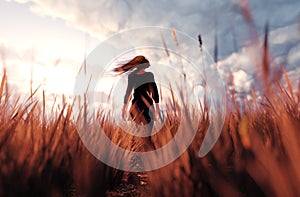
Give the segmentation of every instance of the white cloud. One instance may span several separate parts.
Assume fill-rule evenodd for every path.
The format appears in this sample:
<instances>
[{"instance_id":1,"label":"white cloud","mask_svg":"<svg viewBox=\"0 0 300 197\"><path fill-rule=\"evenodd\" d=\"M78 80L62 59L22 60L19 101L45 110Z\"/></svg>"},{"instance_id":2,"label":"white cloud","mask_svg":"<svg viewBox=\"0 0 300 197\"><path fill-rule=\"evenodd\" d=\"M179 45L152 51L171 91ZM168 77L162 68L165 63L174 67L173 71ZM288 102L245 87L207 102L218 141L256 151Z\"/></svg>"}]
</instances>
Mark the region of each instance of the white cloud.
<instances>
[{"instance_id":1,"label":"white cloud","mask_svg":"<svg viewBox=\"0 0 300 197\"><path fill-rule=\"evenodd\" d=\"M234 81L235 86L237 91L245 91L243 90L249 91L251 87L251 82L252 82L251 78L245 71L241 70L240 70L238 71L237 71L233 73Z\"/></svg>"},{"instance_id":2,"label":"white cloud","mask_svg":"<svg viewBox=\"0 0 300 197\"><path fill-rule=\"evenodd\" d=\"M288 65L294 65L300 67L300 42L299 44L292 48L289 53L288 56Z\"/></svg>"},{"instance_id":3,"label":"white cloud","mask_svg":"<svg viewBox=\"0 0 300 197\"><path fill-rule=\"evenodd\" d=\"M30 2L30 0L7 0L5 1L10 2L15 1L15 2L23 4L26 3Z\"/></svg>"},{"instance_id":4,"label":"white cloud","mask_svg":"<svg viewBox=\"0 0 300 197\"><path fill-rule=\"evenodd\" d=\"M37 14L45 16L49 16L64 19L66 23L101 39L102 40L113 33L126 29L141 26L157 26L174 27L187 33L196 38L197 34L202 33L208 48L212 48L214 31L218 31L219 39L220 52L221 57L225 57L231 53L234 49L232 35L235 35L240 42L239 46L241 46L245 40L249 38L248 30L242 17L238 10L237 2L233 0L219 1L216 0L212 1L207 0L199 1L196 0L184 1L179 0L175 1L149 1L143 0L139 1L135 0L127 1L109 0L111 1L101 0L90 1L72 0L53 1L33 0L17 0L17 2L31 2L31 11ZM252 0L250 3L255 24L259 28L257 32L261 33L266 20L270 20L271 29L282 27L291 24L295 23L300 12L297 8L300 7L300 2L295 0L284 1L280 0L273 1L269 0L264 1L256 0ZM235 32L231 32L234 25Z\"/></svg>"},{"instance_id":5,"label":"white cloud","mask_svg":"<svg viewBox=\"0 0 300 197\"><path fill-rule=\"evenodd\" d=\"M296 41L300 39L299 25L297 24L292 25L286 26L282 28L279 28L275 31L270 32L270 43L273 44L282 44L286 42L292 41Z\"/></svg>"}]
</instances>

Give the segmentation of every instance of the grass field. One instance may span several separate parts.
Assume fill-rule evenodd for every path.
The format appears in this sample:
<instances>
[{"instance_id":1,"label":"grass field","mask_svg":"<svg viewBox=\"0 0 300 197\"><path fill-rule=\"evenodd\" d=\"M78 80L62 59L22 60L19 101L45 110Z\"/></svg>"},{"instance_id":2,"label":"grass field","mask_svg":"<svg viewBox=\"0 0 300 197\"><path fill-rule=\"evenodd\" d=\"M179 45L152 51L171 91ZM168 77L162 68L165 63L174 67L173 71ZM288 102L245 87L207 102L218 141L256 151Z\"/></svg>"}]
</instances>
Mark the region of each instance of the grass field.
<instances>
[{"instance_id":1,"label":"grass field","mask_svg":"<svg viewBox=\"0 0 300 197\"><path fill-rule=\"evenodd\" d=\"M130 173L133 180L131 185L120 185L125 172L108 167L96 159L90 154L82 143L76 130L76 122L85 120L84 113L76 117L72 117L72 105L65 103L60 111L51 111L52 116L46 118L45 105L45 99L41 102L35 99L33 95L25 101L19 100L15 101L10 97L6 74L3 75L0 88L0 161L1 165L0 174L0 196L72 196L137 195L162 196L296 196L300 195L299 185L300 181L300 143L299 139L300 117L300 92L295 93L291 90L297 85L300 89L299 84L291 84L283 67L282 73L288 85L286 89L279 81L269 86L260 103L256 102L256 95L252 91L254 103L244 100L244 111L240 110L236 100L236 95L228 95L227 112L222 134L217 143L209 154L203 158L198 158L198 151L209 123L209 115L207 111L202 111L201 123L195 139L192 144L182 156L172 163L158 170L145 173ZM120 136L120 132L106 119L99 114L98 119L99 123L108 131L107 135L116 142L126 148L135 143L135 147L143 147L138 140ZM165 133L158 138L164 143L171 139L174 132L175 122L171 123L162 129ZM142 176L146 177L145 184L140 184ZM91 128L91 120L86 120L87 126Z\"/></svg>"}]
</instances>

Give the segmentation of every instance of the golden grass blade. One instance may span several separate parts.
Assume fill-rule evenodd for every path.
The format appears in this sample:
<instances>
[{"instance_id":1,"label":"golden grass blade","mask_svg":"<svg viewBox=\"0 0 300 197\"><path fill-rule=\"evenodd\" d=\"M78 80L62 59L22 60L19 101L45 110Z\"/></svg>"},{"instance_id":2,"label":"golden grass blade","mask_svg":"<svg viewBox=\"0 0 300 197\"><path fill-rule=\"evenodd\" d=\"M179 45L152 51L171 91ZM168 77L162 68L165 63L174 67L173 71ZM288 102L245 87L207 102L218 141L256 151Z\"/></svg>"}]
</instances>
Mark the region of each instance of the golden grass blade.
<instances>
[{"instance_id":1,"label":"golden grass blade","mask_svg":"<svg viewBox=\"0 0 300 197\"><path fill-rule=\"evenodd\" d=\"M203 47L203 43L201 34L199 34L198 37L199 45L201 53L203 50L202 45Z\"/></svg>"},{"instance_id":2,"label":"golden grass blade","mask_svg":"<svg viewBox=\"0 0 300 197\"><path fill-rule=\"evenodd\" d=\"M232 95L232 99L234 103L235 107L238 117L239 119L241 117L240 112L241 114L240 109L240 108L237 102L235 97L233 96Z\"/></svg>"},{"instance_id":3,"label":"golden grass blade","mask_svg":"<svg viewBox=\"0 0 300 197\"><path fill-rule=\"evenodd\" d=\"M172 100L171 105L174 112L176 115L176 110L175 103L176 103L174 94L171 84L169 84L169 87L171 91L171 96Z\"/></svg>"},{"instance_id":4,"label":"golden grass blade","mask_svg":"<svg viewBox=\"0 0 300 197\"><path fill-rule=\"evenodd\" d=\"M177 53L179 54L177 54L179 57L179 61L181 65L181 71L184 77L184 82L186 79L186 74L184 70L184 67L182 59L180 50L179 45L179 43L177 37L176 31L174 27L172 27L172 31L171 29L173 39L175 43L177 48Z\"/></svg>"},{"instance_id":5,"label":"golden grass blade","mask_svg":"<svg viewBox=\"0 0 300 197\"><path fill-rule=\"evenodd\" d=\"M240 6L241 11L244 17L244 18L249 25L253 24L253 19L250 9L249 5L249 1L247 0L238 0L238 2Z\"/></svg>"},{"instance_id":6,"label":"golden grass blade","mask_svg":"<svg viewBox=\"0 0 300 197\"><path fill-rule=\"evenodd\" d=\"M163 46L168 57L170 57L169 50L168 49L164 38L162 32L161 33L161 37L163 44Z\"/></svg>"},{"instance_id":7,"label":"golden grass blade","mask_svg":"<svg viewBox=\"0 0 300 197\"><path fill-rule=\"evenodd\" d=\"M218 62L218 42L217 31L215 31L214 42L214 61L216 65Z\"/></svg>"},{"instance_id":8,"label":"golden grass blade","mask_svg":"<svg viewBox=\"0 0 300 197\"><path fill-rule=\"evenodd\" d=\"M5 94L6 92L5 97L5 103L8 103L10 97L9 90L9 85L7 80L6 79L5 88Z\"/></svg>"},{"instance_id":9,"label":"golden grass blade","mask_svg":"<svg viewBox=\"0 0 300 197\"><path fill-rule=\"evenodd\" d=\"M288 76L285 69L283 65L282 66L283 73L287 83L290 94L291 97L294 103L295 103L295 100L292 86Z\"/></svg>"},{"instance_id":10,"label":"golden grass blade","mask_svg":"<svg viewBox=\"0 0 300 197\"><path fill-rule=\"evenodd\" d=\"M66 97L63 93L62 96L62 106L66 105L67 101L66 103Z\"/></svg>"},{"instance_id":11,"label":"golden grass blade","mask_svg":"<svg viewBox=\"0 0 300 197\"><path fill-rule=\"evenodd\" d=\"M54 99L51 109L51 114L55 113L54 112L54 106L55 108L57 98L55 96Z\"/></svg>"},{"instance_id":12,"label":"golden grass blade","mask_svg":"<svg viewBox=\"0 0 300 197\"><path fill-rule=\"evenodd\" d=\"M250 114L253 113L253 109L252 105L251 105L249 100L247 96L246 97L246 103L250 112Z\"/></svg>"},{"instance_id":13,"label":"golden grass blade","mask_svg":"<svg viewBox=\"0 0 300 197\"><path fill-rule=\"evenodd\" d=\"M16 100L12 106L11 104L11 107L12 111L10 116L11 118L12 121L18 114L17 111L18 113L18 109L17 104L18 106L20 99L20 95Z\"/></svg>"},{"instance_id":14,"label":"golden grass blade","mask_svg":"<svg viewBox=\"0 0 300 197\"><path fill-rule=\"evenodd\" d=\"M258 107L256 95L253 88L251 88L251 92L254 104L255 104L255 108L257 112L258 111Z\"/></svg>"},{"instance_id":15,"label":"golden grass blade","mask_svg":"<svg viewBox=\"0 0 300 197\"><path fill-rule=\"evenodd\" d=\"M267 97L265 97L269 105L273 111L274 114L277 114L276 108L273 106L272 101L268 98L270 97L265 96Z\"/></svg>"},{"instance_id":16,"label":"golden grass blade","mask_svg":"<svg viewBox=\"0 0 300 197\"><path fill-rule=\"evenodd\" d=\"M297 93L298 97L298 105L300 102L300 78L298 81L298 95Z\"/></svg>"},{"instance_id":17,"label":"golden grass blade","mask_svg":"<svg viewBox=\"0 0 300 197\"><path fill-rule=\"evenodd\" d=\"M27 99L25 102L26 104L30 99L31 101L33 97L41 86L40 84L31 94Z\"/></svg>"},{"instance_id":18,"label":"golden grass blade","mask_svg":"<svg viewBox=\"0 0 300 197\"><path fill-rule=\"evenodd\" d=\"M239 134L241 138L241 142L243 146L247 149L250 149L251 145L251 142L250 137L248 133L248 130L249 118L246 116L242 118L239 125Z\"/></svg>"},{"instance_id":19,"label":"golden grass blade","mask_svg":"<svg viewBox=\"0 0 300 197\"><path fill-rule=\"evenodd\" d=\"M56 132L59 124L61 120L66 106L64 105L62 108L58 117L53 124L52 129L50 131L50 135L48 144L52 144L55 137Z\"/></svg>"},{"instance_id":20,"label":"golden grass blade","mask_svg":"<svg viewBox=\"0 0 300 197\"><path fill-rule=\"evenodd\" d=\"M269 30L268 23L266 23L265 28L265 33L263 49L263 76L266 89L267 88L269 87L268 83L269 73L270 68L269 67L269 58L268 41L268 36Z\"/></svg>"},{"instance_id":21,"label":"golden grass blade","mask_svg":"<svg viewBox=\"0 0 300 197\"><path fill-rule=\"evenodd\" d=\"M45 122L45 115L46 105L45 107L46 103L45 92L43 89L42 96L42 112L43 126Z\"/></svg>"},{"instance_id":22,"label":"golden grass blade","mask_svg":"<svg viewBox=\"0 0 300 197\"><path fill-rule=\"evenodd\" d=\"M201 114L204 114L204 111L202 103L199 98L198 101L200 106Z\"/></svg>"},{"instance_id":23,"label":"golden grass blade","mask_svg":"<svg viewBox=\"0 0 300 197\"><path fill-rule=\"evenodd\" d=\"M0 87L0 105L1 103L3 92L4 86L6 82L6 70L4 67L3 74Z\"/></svg>"},{"instance_id":24,"label":"golden grass blade","mask_svg":"<svg viewBox=\"0 0 300 197\"><path fill-rule=\"evenodd\" d=\"M178 47L178 44L177 35L174 27L173 26L171 31L172 33L173 39Z\"/></svg>"}]
</instances>

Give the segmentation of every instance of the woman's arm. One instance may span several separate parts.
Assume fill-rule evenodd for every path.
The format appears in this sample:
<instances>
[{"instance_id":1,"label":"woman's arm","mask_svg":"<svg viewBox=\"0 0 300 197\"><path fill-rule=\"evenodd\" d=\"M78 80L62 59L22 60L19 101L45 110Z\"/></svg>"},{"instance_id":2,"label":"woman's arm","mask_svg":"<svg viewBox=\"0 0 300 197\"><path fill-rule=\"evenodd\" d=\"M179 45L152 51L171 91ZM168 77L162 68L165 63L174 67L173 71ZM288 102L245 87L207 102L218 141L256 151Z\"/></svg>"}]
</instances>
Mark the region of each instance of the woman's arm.
<instances>
[{"instance_id":1,"label":"woman's arm","mask_svg":"<svg viewBox=\"0 0 300 197\"><path fill-rule=\"evenodd\" d=\"M126 119L126 112L128 105L128 103L131 98L130 96L133 88L133 84L131 79L128 75L128 83L126 91L124 98L124 102L122 110L122 117L125 121Z\"/></svg>"},{"instance_id":2,"label":"woman's arm","mask_svg":"<svg viewBox=\"0 0 300 197\"><path fill-rule=\"evenodd\" d=\"M157 86L155 82L152 83L152 88L151 88L152 90L151 95L152 93L152 97L155 103L159 103L159 96Z\"/></svg>"},{"instance_id":3,"label":"woman's arm","mask_svg":"<svg viewBox=\"0 0 300 197\"><path fill-rule=\"evenodd\" d=\"M160 110L159 103L155 103L155 117L154 115L155 120L159 120L160 118Z\"/></svg>"},{"instance_id":4,"label":"woman's arm","mask_svg":"<svg viewBox=\"0 0 300 197\"><path fill-rule=\"evenodd\" d=\"M127 104L124 104L122 110L122 116L123 120L126 120L127 115L126 117Z\"/></svg>"},{"instance_id":5,"label":"woman's arm","mask_svg":"<svg viewBox=\"0 0 300 197\"><path fill-rule=\"evenodd\" d=\"M160 114L159 99L158 89L154 79L154 75L153 78L153 82L150 83L150 90L152 97L153 101L154 99L155 105L155 117L154 115L155 120L159 120L160 116L158 115Z\"/></svg>"},{"instance_id":6,"label":"woman's arm","mask_svg":"<svg viewBox=\"0 0 300 197\"><path fill-rule=\"evenodd\" d=\"M133 83L130 76L128 74L128 82L126 92L124 98L124 104L127 104L129 102L131 93L133 88Z\"/></svg>"},{"instance_id":7,"label":"woman's arm","mask_svg":"<svg viewBox=\"0 0 300 197\"><path fill-rule=\"evenodd\" d=\"M152 100L153 99L155 103L159 103L159 97L158 90L157 86L155 82L154 76L151 72L151 78L152 78L150 83L149 84L149 90L152 96Z\"/></svg>"}]
</instances>

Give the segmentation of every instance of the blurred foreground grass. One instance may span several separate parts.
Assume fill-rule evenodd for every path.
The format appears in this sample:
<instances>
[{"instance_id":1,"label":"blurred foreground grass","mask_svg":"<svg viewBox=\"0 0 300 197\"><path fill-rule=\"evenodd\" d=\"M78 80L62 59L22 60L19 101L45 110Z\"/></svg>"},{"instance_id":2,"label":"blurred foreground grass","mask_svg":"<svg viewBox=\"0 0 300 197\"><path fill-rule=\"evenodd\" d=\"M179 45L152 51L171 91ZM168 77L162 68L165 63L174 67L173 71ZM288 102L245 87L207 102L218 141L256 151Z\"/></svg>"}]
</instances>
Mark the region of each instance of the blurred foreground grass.
<instances>
[{"instance_id":1,"label":"blurred foreground grass","mask_svg":"<svg viewBox=\"0 0 300 197\"><path fill-rule=\"evenodd\" d=\"M51 118L45 118L45 99L41 102L35 100L33 95L25 101L18 100L14 102L10 99L7 77L4 71L0 88L0 165L0 196L100 196L111 195L136 196L140 195L153 196L300 196L300 190L300 139L300 92L294 93L291 83L285 74L288 87L284 88L279 82L272 86L264 96L261 102L257 103L254 92L253 97L254 103L244 100L245 109L241 111L233 94L227 104L227 113L221 136L211 152L203 158L198 158L198 151L209 123L209 115L206 109L200 112L201 116L198 132L192 144L184 154L175 161L161 169L145 173L146 179L146 186L140 185L142 173L131 173L130 177L134 177L130 185L121 185L124 172L109 167L94 158L83 145L77 133L75 123L86 119L83 112L76 118L72 116L72 105L64 103L60 111L52 112ZM105 129L109 137L124 147L143 147L145 143L121 134L108 119L103 118L100 113L97 120ZM176 129L176 123L171 120L163 129L165 133L158 138L153 137L154 143L160 144L168 142ZM91 120L86 120L86 126L91 128Z\"/></svg>"}]
</instances>

